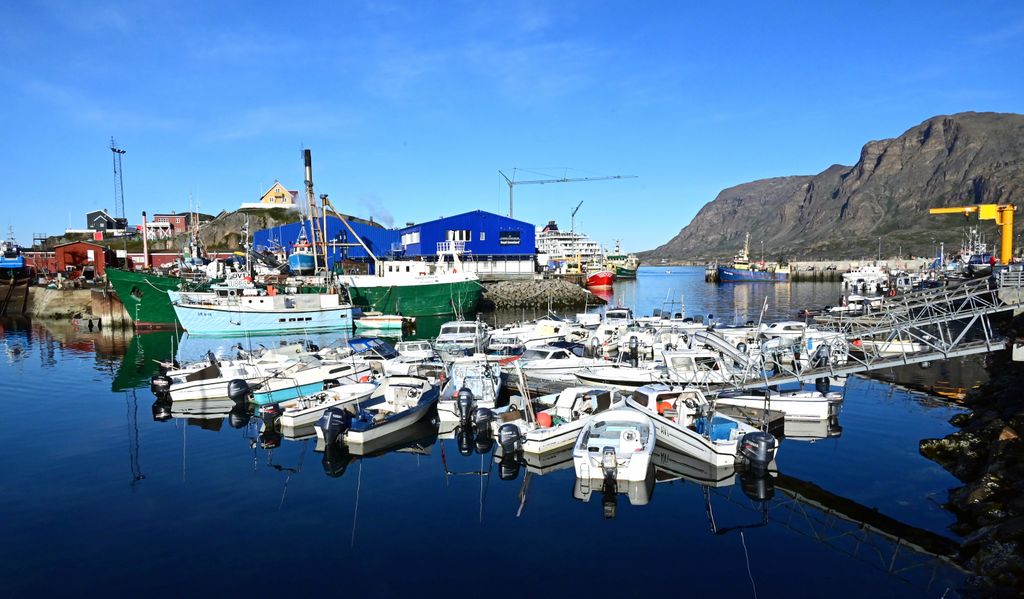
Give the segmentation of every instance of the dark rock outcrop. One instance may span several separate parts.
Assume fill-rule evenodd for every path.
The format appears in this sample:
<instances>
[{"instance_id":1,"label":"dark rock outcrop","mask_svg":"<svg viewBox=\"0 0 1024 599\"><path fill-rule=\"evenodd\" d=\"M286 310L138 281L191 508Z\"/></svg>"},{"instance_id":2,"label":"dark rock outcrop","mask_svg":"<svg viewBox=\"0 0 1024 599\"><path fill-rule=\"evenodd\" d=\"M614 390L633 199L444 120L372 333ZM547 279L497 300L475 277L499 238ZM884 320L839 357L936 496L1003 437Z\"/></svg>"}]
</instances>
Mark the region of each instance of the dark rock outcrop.
<instances>
[{"instance_id":1,"label":"dark rock outcrop","mask_svg":"<svg viewBox=\"0 0 1024 599\"><path fill-rule=\"evenodd\" d=\"M579 286L568 281L560 279L546 279L538 281L533 280L523 281L504 281L487 284L483 298L484 307L492 309L531 308L536 309L574 307L581 308L587 306L604 305L605 301Z\"/></svg>"},{"instance_id":2,"label":"dark rock outcrop","mask_svg":"<svg viewBox=\"0 0 1024 599\"><path fill-rule=\"evenodd\" d=\"M762 240L767 258L856 258L874 255L881 236L886 254L894 254L899 244L905 253L931 254L936 239L954 243L960 239L963 219L952 216L928 216L927 209L932 207L1019 201L1024 197L1024 115L995 113L964 113L933 117L896 138L867 142L854 166L833 165L817 175L782 177L750 182L723 190L715 200L705 205L688 226L667 243L642 255L645 260L686 260L729 257L741 247L746 232L752 232L752 252L758 252Z\"/></svg>"}]
</instances>

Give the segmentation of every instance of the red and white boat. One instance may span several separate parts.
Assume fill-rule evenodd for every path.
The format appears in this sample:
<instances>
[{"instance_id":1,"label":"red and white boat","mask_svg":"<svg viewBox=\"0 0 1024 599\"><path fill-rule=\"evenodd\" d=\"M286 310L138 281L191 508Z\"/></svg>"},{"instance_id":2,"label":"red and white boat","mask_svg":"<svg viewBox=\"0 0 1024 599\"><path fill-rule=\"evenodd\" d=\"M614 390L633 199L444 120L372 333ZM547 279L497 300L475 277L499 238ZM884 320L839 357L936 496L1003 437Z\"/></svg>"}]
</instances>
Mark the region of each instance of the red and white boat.
<instances>
[{"instance_id":1,"label":"red and white boat","mask_svg":"<svg viewBox=\"0 0 1024 599\"><path fill-rule=\"evenodd\" d=\"M615 274L609 270L602 270L588 275L587 280L587 287L611 287L615 278Z\"/></svg>"}]
</instances>

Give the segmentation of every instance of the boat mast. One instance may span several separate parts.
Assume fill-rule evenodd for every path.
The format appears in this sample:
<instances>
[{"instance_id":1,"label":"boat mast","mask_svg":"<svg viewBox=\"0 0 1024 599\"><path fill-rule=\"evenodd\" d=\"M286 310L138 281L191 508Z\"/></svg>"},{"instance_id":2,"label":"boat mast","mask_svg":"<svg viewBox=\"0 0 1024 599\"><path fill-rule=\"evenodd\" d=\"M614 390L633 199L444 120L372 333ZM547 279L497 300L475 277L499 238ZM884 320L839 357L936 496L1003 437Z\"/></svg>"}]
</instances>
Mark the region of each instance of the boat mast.
<instances>
[{"instance_id":1,"label":"boat mast","mask_svg":"<svg viewBox=\"0 0 1024 599\"><path fill-rule=\"evenodd\" d=\"M318 254L318 249L324 242L324 237L319 223L316 201L312 176L311 155L311 149L304 149L305 179L308 207L308 215L311 225L311 244L313 253L314 267L314 271L319 271L321 267ZM326 270L326 255L324 255L323 266Z\"/></svg>"}]
</instances>

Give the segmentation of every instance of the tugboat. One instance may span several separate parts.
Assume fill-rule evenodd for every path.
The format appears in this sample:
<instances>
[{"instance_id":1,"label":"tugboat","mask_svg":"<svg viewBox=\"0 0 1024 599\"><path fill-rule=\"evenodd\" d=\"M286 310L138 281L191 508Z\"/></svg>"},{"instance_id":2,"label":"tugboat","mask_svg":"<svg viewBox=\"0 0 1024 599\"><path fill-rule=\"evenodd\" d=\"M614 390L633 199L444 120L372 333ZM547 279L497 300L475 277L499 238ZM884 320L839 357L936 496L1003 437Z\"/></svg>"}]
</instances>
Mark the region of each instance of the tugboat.
<instances>
[{"instance_id":1,"label":"tugboat","mask_svg":"<svg viewBox=\"0 0 1024 599\"><path fill-rule=\"evenodd\" d=\"M775 264L766 263L762 260L760 264L751 262L749 258L749 244L750 236L749 231L746 235L743 249L734 257L730 266L718 265L718 280L723 283L734 282L785 282L789 280L789 267L781 267Z\"/></svg>"}]
</instances>

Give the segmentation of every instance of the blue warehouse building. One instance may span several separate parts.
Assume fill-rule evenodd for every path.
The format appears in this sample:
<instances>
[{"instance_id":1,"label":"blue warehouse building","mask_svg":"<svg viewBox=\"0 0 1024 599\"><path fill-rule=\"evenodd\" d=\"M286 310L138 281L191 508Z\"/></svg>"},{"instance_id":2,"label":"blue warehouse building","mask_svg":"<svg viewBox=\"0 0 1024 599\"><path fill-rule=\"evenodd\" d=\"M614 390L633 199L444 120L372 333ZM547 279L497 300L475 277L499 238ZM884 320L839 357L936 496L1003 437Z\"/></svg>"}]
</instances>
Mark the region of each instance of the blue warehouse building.
<instances>
[{"instance_id":1,"label":"blue warehouse building","mask_svg":"<svg viewBox=\"0 0 1024 599\"><path fill-rule=\"evenodd\" d=\"M536 253L535 228L532 224L479 210L412 225L399 229L387 229L371 221L348 218L350 225L368 247L379 259L436 259L438 244L445 241L463 242L465 250L464 256L465 268L486 280L532 277L536 271ZM255 232L253 240L257 249L290 248L298 237L303 223L293 223ZM336 260L369 261L369 257L362 247L335 247L329 247L328 263L332 265ZM328 216L326 236L328 242L358 243L338 218Z\"/></svg>"}]
</instances>

